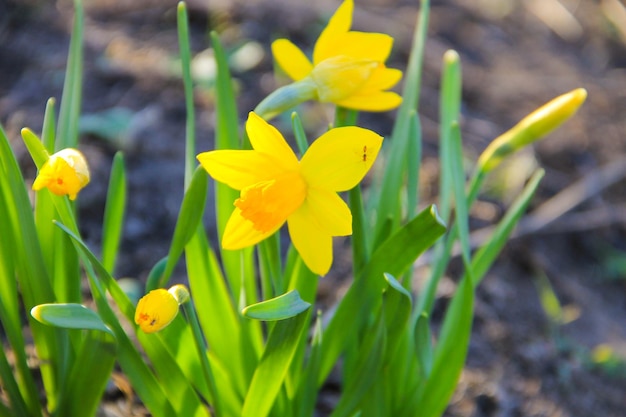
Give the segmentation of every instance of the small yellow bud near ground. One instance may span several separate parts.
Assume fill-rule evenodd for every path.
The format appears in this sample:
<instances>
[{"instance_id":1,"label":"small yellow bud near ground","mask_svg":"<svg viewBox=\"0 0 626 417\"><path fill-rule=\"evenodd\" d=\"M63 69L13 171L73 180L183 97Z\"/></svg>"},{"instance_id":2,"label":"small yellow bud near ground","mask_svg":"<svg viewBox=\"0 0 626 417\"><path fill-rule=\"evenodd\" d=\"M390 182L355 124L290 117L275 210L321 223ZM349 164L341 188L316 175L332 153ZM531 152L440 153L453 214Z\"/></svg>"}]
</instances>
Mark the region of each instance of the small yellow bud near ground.
<instances>
[{"instance_id":1,"label":"small yellow bud near ground","mask_svg":"<svg viewBox=\"0 0 626 417\"><path fill-rule=\"evenodd\" d=\"M578 88L555 98L527 116L512 128L494 140L481 155L478 161L478 167L483 172L489 172L502 162L504 158L548 134L558 127L573 115L584 102L587 96L587 91L583 88Z\"/></svg>"},{"instance_id":2,"label":"small yellow bud near ground","mask_svg":"<svg viewBox=\"0 0 626 417\"><path fill-rule=\"evenodd\" d=\"M80 190L88 184L90 180L90 175L86 159L82 153L76 149L70 148L66 148L52 155L42 166L32 186L33 190L37 191L43 188L48 188L53 194L61 196L68 195L70 200L74 200Z\"/></svg>"},{"instance_id":3,"label":"small yellow bud near ground","mask_svg":"<svg viewBox=\"0 0 626 417\"><path fill-rule=\"evenodd\" d=\"M161 330L171 323L178 313L179 307L179 302L173 293L163 288L151 291L139 300L135 313L135 323L138 324L142 331L146 333L153 333Z\"/></svg>"}]
</instances>

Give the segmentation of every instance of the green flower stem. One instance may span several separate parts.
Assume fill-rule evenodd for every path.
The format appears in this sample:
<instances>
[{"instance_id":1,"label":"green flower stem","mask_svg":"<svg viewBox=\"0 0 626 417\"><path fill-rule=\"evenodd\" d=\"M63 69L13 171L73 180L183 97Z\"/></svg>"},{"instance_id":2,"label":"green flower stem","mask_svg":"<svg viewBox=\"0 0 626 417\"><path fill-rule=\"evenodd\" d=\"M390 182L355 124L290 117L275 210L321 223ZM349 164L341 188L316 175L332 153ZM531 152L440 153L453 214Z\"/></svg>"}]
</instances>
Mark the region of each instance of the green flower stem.
<instances>
[{"instance_id":1,"label":"green flower stem","mask_svg":"<svg viewBox=\"0 0 626 417\"><path fill-rule=\"evenodd\" d=\"M365 225L365 217L360 184L348 191L349 205L352 213L353 219L352 250L353 248L353 266L356 277L358 271L367 263L368 255L367 234L364 229ZM359 112L337 106L335 113L335 127L353 126L357 123Z\"/></svg>"},{"instance_id":2,"label":"green flower stem","mask_svg":"<svg viewBox=\"0 0 626 417\"><path fill-rule=\"evenodd\" d=\"M304 102L317 99L317 88L313 80L308 77L301 80L279 88L270 94L258 104L254 111L258 115L267 121L284 112Z\"/></svg>"},{"instance_id":3,"label":"green flower stem","mask_svg":"<svg viewBox=\"0 0 626 417\"><path fill-rule=\"evenodd\" d=\"M203 372L210 392L213 399L213 416L221 416L220 411L222 409L215 381L207 355L207 349L192 299L181 305L191 327L198 352Z\"/></svg>"}]
</instances>

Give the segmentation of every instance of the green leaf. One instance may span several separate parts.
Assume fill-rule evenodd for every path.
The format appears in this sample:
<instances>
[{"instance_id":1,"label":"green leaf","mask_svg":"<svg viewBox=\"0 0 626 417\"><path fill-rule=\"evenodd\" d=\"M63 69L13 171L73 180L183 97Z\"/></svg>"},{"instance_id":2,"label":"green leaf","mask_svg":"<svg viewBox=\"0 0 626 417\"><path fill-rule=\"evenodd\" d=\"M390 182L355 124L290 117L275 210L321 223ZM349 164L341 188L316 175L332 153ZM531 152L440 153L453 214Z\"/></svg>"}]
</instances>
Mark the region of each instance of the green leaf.
<instances>
[{"instance_id":1,"label":"green leaf","mask_svg":"<svg viewBox=\"0 0 626 417\"><path fill-rule=\"evenodd\" d=\"M293 317L279 321L275 324L268 338L266 346L258 366L255 371L247 394L244 403L242 417L265 417L269 414L282 385L299 343L300 338L304 336L307 320L307 314L300 314Z\"/></svg>"},{"instance_id":2,"label":"green leaf","mask_svg":"<svg viewBox=\"0 0 626 417\"><path fill-rule=\"evenodd\" d=\"M429 318L426 313L421 313L415 325L415 330L414 334L417 357L420 365L420 377L423 379L427 379L431 374L433 363L433 357L432 334L430 329Z\"/></svg>"},{"instance_id":3,"label":"green leaf","mask_svg":"<svg viewBox=\"0 0 626 417\"><path fill-rule=\"evenodd\" d=\"M52 326L69 329L73 329L96 330L105 332L113 336L113 332L104 323L97 313L80 304L68 303L62 304L60 303L42 304L36 306L31 309L31 315L36 319L42 323Z\"/></svg>"},{"instance_id":4,"label":"green leaf","mask_svg":"<svg viewBox=\"0 0 626 417\"><path fill-rule=\"evenodd\" d=\"M185 162L185 177L184 175L185 189L189 186L196 166L195 123L195 112L193 88L193 82L191 72L191 58L190 41L187 9L184 1L179 1L177 9L177 22L182 74L185 96L186 120Z\"/></svg>"},{"instance_id":5,"label":"green leaf","mask_svg":"<svg viewBox=\"0 0 626 417\"><path fill-rule=\"evenodd\" d=\"M292 125L292 129L301 158L305 154L308 148L308 142L301 120L299 116L295 111L291 115Z\"/></svg>"},{"instance_id":6,"label":"green leaf","mask_svg":"<svg viewBox=\"0 0 626 417\"><path fill-rule=\"evenodd\" d=\"M297 290L293 290L278 297L251 305L244 308L242 313L244 317L260 320L269 321L284 320L295 316L310 308L311 304L302 300Z\"/></svg>"},{"instance_id":7,"label":"green leaf","mask_svg":"<svg viewBox=\"0 0 626 417\"><path fill-rule=\"evenodd\" d=\"M58 127L56 136L57 140L55 150L56 151L66 148L75 148L78 140L78 126L81 107L83 73L82 69L83 63L83 50L84 14L82 0L74 0L74 19L67 63L60 110Z\"/></svg>"},{"instance_id":8,"label":"green leaf","mask_svg":"<svg viewBox=\"0 0 626 417\"><path fill-rule=\"evenodd\" d=\"M5 218L2 222L3 242L13 242L11 249L15 272L11 279L17 277L25 308L29 309L38 304L54 301L54 294L50 282L50 277L43 256L36 228L30 200L25 187L25 182L9 141L4 131L0 125L0 191L3 202L8 203L4 205ZM58 330L45 326L33 321L31 326L38 355L42 362L40 368L49 406L54 406L58 390L56 386L57 380L54 374L55 366L60 357L56 338Z\"/></svg>"},{"instance_id":9,"label":"green leaf","mask_svg":"<svg viewBox=\"0 0 626 417\"><path fill-rule=\"evenodd\" d=\"M59 404L55 412L58 416L95 416L98 408L102 402L102 396L111 376L116 357L116 342L112 332L104 333L97 330L86 332L85 337L70 368Z\"/></svg>"},{"instance_id":10,"label":"green leaf","mask_svg":"<svg viewBox=\"0 0 626 417\"><path fill-rule=\"evenodd\" d=\"M191 182L185 194L178 217L171 246L167 258L165 269L156 286L151 286L155 283L149 282L147 290L165 287L186 245L194 235L201 221L205 206L208 189L208 176L206 172L202 167L198 167L195 172Z\"/></svg>"},{"instance_id":11,"label":"green leaf","mask_svg":"<svg viewBox=\"0 0 626 417\"><path fill-rule=\"evenodd\" d=\"M102 265L113 275L122 232L126 201L126 174L124 166L124 159L122 153L119 152L114 155L109 183L103 222L102 251Z\"/></svg>"},{"instance_id":12,"label":"green leaf","mask_svg":"<svg viewBox=\"0 0 626 417\"><path fill-rule=\"evenodd\" d=\"M469 219L469 215L467 202L465 194L465 177L462 160L463 154L459 126L457 122L453 122L451 126L450 157L452 184L454 192L455 202L455 220L461 246L462 257L466 268L468 268L470 263Z\"/></svg>"},{"instance_id":13,"label":"green leaf","mask_svg":"<svg viewBox=\"0 0 626 417\"><path fill-rule=\"evenodd\" d=\"M422 133L420 119L416 112L412 112L409 127L409 143L407 149L407 218L412 218L415 216L419 200L419 178L422 154Z\"/></svg>"},{"instance_id":14,"label":"green leaf","mask_svg":"<svg viewBox=\"0 0 626 417\"><path fill-rule=\"evenodd\" d=\"M376 236L374 246L385 240L389 233L393 232L399 224L400 202L400 190L402 190L403 175L407 162L406 154L411 147L409 138L410 132L411 115L417 111L421 84L421 77L424 55L424 48L428 26L430 5L428 0L422 0L419 18L413 36L413 41L406 72L403 93L403 101L397 112L397 116L392 132L388 159L384 171L379 199L377 207ZM388 219L394 219L391 228L387 227Z\"/></svg>"},{"instance_id":15,"label":"green leaf","mask_svg":"<svg viewBox=\"0 0 626 417\"><path fill-rule=\"evenodd\" d=\"M358 347L358 355L352 367L348 371L344 373L346 379L340 399L333 412L330 417L347 417L358 411L357 407L374 383L382 377L381 372L383 365L383 357L387 344L385 329L384 314L380 310L376 322L372 327Z\"/></svg>"},{"instance_id":16,"label":"green leaf","mask_svg":"<svg viewBox=\"0 0 626 417\"><path fill-rule=\"evenodd\" d=\"M383 311L385 318L385 326L387 330L387 337L389 348L389 354L393 356L397 344L401 334L407 330L407 325L411 310L411 295L407 289L403 287L401 283L397 281L393 275L384 272L384 277L389 285L388 289L385 291L383 299Z\"/></svg>"},{"instance_id":17,"label":"green leaf","mask_svg":"<svg viewBox=\"0 0 626 417\"><path fill-rule=\"evenodd\" d=\"M132 323L134 319L135 308L117 283L81 239L63 224L56 222L55 224L71 237L77 249L83 256L83 261L92 285L92 293L97 304L99 313L103 320L113 331L118 341L118 361L123 371L128 377L141 400L155 417L164 417L176 414L171 402L152 371L147 365L122 326L118 317L112 310L103 294L100 281L96 279L95 269L100 279L117 304L123 315Z\"/></svg>"},{"instance_id":18,"label":"green leaf","mask_svg":"<svg viewBox=\"0 0 626 417\"><path fill-rule=\"evenodd\" d=\"M370 313L380 301L380 293L386 284L382 274L386 272L398 277L416 260L418 256L431 246L446 230L445 226L437 213L435 205L424 210L381 245L374 253L369 262L363 269L362 275L357 278L344 297L334 314L325 333L325 341L323 345L323 357L319 385L325 379L348 342L354 339L364 323L370 319Z\"/></svg>"},{"instance_id":19,"label":"green leaf","mask_svg":"<svg viewBox=\"0 0 626 417\"><path fill-rule=\"evenodd\" d=\"M416 396L418 402L412 407L400 415L414 415L418 412L421 417L438 417L443 413L455 389L464 364L468 349L473 317L473 310L474 294L472 282L467 274L461 281L447 311L437 344L435 348L432 371L423 388Z\"/></svg>"}]
</instances>

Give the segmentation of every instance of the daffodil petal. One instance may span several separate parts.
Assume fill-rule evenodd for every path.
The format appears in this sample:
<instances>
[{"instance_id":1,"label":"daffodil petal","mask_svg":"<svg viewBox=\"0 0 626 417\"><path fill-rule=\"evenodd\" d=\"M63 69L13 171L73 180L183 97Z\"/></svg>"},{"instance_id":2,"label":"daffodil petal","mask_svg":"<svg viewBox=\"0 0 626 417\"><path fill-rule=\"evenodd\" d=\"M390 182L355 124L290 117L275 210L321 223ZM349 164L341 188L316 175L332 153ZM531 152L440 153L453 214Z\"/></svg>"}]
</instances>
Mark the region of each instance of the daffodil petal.
<instances>
[{"instance_id":1,"label":"daffodil petal","mask_svg":"<svg viewBox=\"0 0 626 417\"><path fill-rule=\"evenodd\" d=\"M304 262L311 271L320 275L325 275L329 270L333 260L332 243L332 237L320 226L311 210L310 205L305 203L289 217L288 222L289 233L293 244Z\"/></svg>"},{"instance_id":2,"label":"daffodil petal","mask_svg":"<svg viewBox=\"0 0 626 417\"><path fill-rule=\"evenodd\" d=\"M286 168L281 165L281 161L271 155L259 152L248 150L218 150L201 153L196 157L202 166L209 174L215 180L226 184L232 188L239 190L256 183L268 180L284 172Z\"/></svg>"},{"instance_id":3,"label":"daffodil petal","mask_svg":"<svg viewBox=\"0 0 626 417\"><path fill-rule=\"evenodd\" d=\"M286 39L278 39L272 43L271 48L275 60L282 70L291 78L296 81L297 81L305 77L311 72L313 65L303 52L294 44L290 41Z\"/></svg>"},{"instance_id":4,"label":"daffodil petal","mask_svg":"<svg viewBox=\"0 0 626 417\"><path fill-rule=\"evenodd\" d=\"M323 60L333 56L340 56L344 55L356 59L365 59L383 63L386 61L390 54L394 39L388 34L351 31L336 36L332 44L324 51L325 53L314 57L319 60L313 61L316 65Z\"/></svg>"},{"instance_id":5,"label":"daffodil petal","mask_svg":"<svg viewBox=\"0 0 626 417\"><path fill-rule=\"evenodd\" d=\"M350 126L331 129L313 142L301 160L301 173L310 188L317 188L335 191L346 191L356 186L370 169L382 145L382 137L367 129Z\"/></svg>"},{"instance_id":6,"label":"daffodil petal","mask_svg":"<svg viewBox=\"0 0 626 417\"><path fill-rule=\"evenodd\" d=\"M381 91L376 93L369 93L361 95L353 95L335 103L339 106L351 109L363 111L387 111L398 107L402 102L402 97L394 92Z\"/></svg>"},{"instance_id":7,"label":"daffodil petal","mask_svg":"<svg viewBox=\"0 0 626 417\"><path fill-rule=\"evenodd\" d=\"M224 233L222 237L222 248L229 250L234 250L248 247L260 242L271 235L279 229L283 224L279 224L276 228L263 232L262 232L254 228L254 224L249 220L243 217L240 209L236 208L231 215L226 225Z\"/></svg>"},{"instance_id":8,"label":"daffodil petal","mask_svg":"<svg viewBox=\"0 0 626 417\"><path fill-rule=\"evenodd\" d=\"M309 188L306 201L310 209L311 214L315 217L317 223L327 232L332 236L346 236L352 234L352 215L348 206L336 192L322 189Z\"/></svg>"},{"instance_id":9,"label":"daffodil petal","mask_svg":"<svg viewBox=\"0 0 626 417\"><path fill-rule=\"evenodd\" d=\"M329 21L329 23L320 35L315 45L313 55L313 62L316 64L333 55L332 52L334 50L337 37L344 33L348 32L352 24L352 17L354 6L353 0L345 0L336 11Z\"/></svg>"},{"instance_id":10,"label":"daffodil petal","mask_svg":"<svg viewBox=\"0 0 626 417\"><path fill-rule=\"evenodd\" d=\"M298 164L298 160L292 149L289 146L280 132L274 127L268 123L254 112L250 112L246 125L246 130L251 143L254 150L263 153L273 156L276 160L280 161L280 165L287 170L297 169Z\"/></svg>"},{"instance_id":11,"label":"daffodil petal","mask_svg":"<svg viewBox=\"0 0 626 417\"><path fill-rule=\"evenodd\" d=\"M402 77L402 71L392 68L387 68L382 65L381 64L373 73L362 87L361 91L372 92L387 90L396 85Z\"/></svg>"}]
</instances>

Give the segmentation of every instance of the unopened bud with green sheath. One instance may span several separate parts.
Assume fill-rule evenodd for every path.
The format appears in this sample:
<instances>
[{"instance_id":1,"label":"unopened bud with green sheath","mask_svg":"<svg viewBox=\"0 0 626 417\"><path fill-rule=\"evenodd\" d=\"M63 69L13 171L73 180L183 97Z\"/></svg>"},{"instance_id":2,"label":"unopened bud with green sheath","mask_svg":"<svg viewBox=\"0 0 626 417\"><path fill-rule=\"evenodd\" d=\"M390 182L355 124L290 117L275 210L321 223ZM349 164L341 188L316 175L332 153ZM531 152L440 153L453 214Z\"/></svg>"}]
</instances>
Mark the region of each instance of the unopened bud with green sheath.
<instances>
[{"instance_id":1,"label":"unopened bud with green sheath","mask_svg":"<svg viewBox=\"0 0 626 417\"><path fill-rule=\"evenodd\" d=\"M492 170L501 163L504 158L543 137L558 127L573 115L583 103L587 96L587 91L583 88L578 88L555 98L527 116L512 128L494 140L481 155L478 161L478 169L485 173Z\"/></svg>"}]
</instances>

